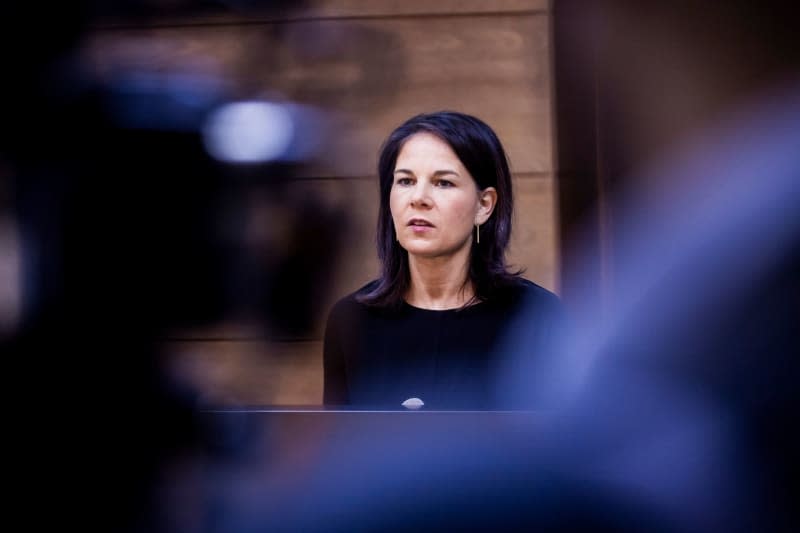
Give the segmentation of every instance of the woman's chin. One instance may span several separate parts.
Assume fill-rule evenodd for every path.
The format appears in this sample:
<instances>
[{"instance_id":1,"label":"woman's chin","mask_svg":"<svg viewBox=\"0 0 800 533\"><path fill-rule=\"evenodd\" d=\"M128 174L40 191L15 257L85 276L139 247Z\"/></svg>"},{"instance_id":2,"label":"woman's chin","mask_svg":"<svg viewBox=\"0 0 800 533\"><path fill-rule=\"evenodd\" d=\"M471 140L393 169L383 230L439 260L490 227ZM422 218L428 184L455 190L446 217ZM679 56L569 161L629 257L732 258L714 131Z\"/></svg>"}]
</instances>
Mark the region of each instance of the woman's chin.
<instances>
[{"instance_id":1,"label":"woman's chin","mask_svg":"<svg viewBox=\"0 0 800 533\"><path fill-rule=\"evenodd\" d=\"M437 247L418 243L407 243L404 245L401 243L410 256L417 256L422 257L433 256L437 255L438 250Z\"/></svg>"},{"instance_id":2,"label":"woman's chin","mask_svg":"<svg viewBox=\"0 0 800 533\"><path fill-rule=\"evenodd\" d=\"M406 243L401 242L401 246L406 250L409 256L422 259L429 259L446 257L450 256L454 256L458 254L459 248L452 248L444 247L436 243L422 243L418 242Z\"/></svg>"}]
</instances>

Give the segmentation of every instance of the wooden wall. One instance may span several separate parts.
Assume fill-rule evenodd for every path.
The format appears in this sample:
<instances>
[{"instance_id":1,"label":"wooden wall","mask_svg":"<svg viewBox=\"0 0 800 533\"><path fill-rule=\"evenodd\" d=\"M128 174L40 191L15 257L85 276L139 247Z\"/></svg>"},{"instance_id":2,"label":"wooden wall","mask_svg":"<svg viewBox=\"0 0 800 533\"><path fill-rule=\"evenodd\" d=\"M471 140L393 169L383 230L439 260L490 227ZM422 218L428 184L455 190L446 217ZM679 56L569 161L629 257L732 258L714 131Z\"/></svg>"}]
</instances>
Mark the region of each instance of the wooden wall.
<instances>
[{"instance_id":1,"label":"wooden wall","mask_svg":"<svg viewBox=\"0 0 800 533\"><path fill-rule=\"evenodd\" d=\"M374 278L378 267L373 244L377 208L376 155L383 138L401 121L420 112L450 109L478 115L495 129L508 151L516 188L516 224L509 256L511 263L525 268L529 278L557 292L559 263L551 85L550 12L547 0L421 1L316 0L283 12L156 17L144 20L111 20L95 28L84 53L100 77L123 65L145 65L168 72L210 71L228 82L240 97L285 99L322 109L333 124L320 154L289 180L290 194L320 198L325 205L350 217L341 261L331 263L330 290L319 303L319 318L308 337L286 341L269 340L225 324L212 331L196 332L167 341L172 370L217 403L305 405L321 403L321 339L326 311L336 299Z\"/></svg>"}]
</instances>

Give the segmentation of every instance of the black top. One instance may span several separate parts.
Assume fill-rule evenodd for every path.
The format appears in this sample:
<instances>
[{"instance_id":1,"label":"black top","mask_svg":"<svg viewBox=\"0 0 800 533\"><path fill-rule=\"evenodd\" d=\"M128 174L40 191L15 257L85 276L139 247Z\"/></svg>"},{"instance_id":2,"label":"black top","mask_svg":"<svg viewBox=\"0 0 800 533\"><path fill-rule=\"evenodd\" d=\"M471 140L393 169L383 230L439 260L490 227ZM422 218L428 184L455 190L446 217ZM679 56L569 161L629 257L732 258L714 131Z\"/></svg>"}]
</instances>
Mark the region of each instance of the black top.
<instances>
[{"instance_id":1,"label":"black top","mask_svg":"<svg viewBox=\"0 0 800 533\"><path fill-rule=\"evenodd\" d=\"M526 311L523 328L541 330L532 337L546 341L530 348L531 358L540 355L561 314L559 300L554 294L528 280L520 279L516 284L501 291L492 300L481 302L463 309L433 310L422 309L403 303L399 309L388 310L367 306L356 301L356 295L373 287L373 282L337 302L329 314L324 341L324 404L329 405L347 405L361 408L404 409L401 402L414 397L423 400L425 408L464 409L497 408L498 396L492 386L498 366L495 351L509 327Z\"/></svg>"}]
</instances>

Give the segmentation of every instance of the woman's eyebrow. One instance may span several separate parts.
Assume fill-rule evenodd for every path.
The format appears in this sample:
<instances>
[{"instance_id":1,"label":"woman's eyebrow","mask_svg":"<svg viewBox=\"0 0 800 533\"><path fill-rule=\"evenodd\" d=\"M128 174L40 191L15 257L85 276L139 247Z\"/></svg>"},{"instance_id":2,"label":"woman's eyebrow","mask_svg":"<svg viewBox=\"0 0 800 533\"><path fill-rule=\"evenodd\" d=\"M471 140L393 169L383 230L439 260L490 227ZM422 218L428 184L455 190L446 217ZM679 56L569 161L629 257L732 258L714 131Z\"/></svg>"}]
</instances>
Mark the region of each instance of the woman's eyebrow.
<instances>
[{"instance_id":1,"label":"woman's eyebrow","mask_svg":"<svg viewBox=\"0 0 800 533\"><path fill-rule=\"evenodd\" d=\"M448 169L443 169L445 170L438 170L434 172L434 176L450 175L459 176L461 175L457 172L458 171Z\"/></svg>"},{"instance_id":2,"label":"woman's eyebrow","mask_svg":"<svg viewBox=\"0 0 800 533\"><path fill-rule=\"evenodd\" d=\"M448 169L434 171L433 175L437 177L444 175L448 175L461 176L457 171ZM414 175L414 172L410 170L402 168L394 169L394 173L406 173L404 174Z\"/></svg>"}]
</instances>

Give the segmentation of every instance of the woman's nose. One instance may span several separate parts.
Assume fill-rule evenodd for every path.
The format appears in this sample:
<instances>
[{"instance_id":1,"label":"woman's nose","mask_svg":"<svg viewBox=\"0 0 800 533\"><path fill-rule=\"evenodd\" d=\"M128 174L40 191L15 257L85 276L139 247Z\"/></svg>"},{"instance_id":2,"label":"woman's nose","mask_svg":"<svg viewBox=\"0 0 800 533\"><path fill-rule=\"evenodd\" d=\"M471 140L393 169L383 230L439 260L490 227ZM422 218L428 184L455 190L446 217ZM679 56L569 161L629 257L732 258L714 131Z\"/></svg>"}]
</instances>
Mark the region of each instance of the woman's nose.
<instances>
[{"instance_id":1,"label":"woman's nose","mask_svg":"<svg viewBox=\"0 0 800 533\"><path fill-rule=\"evenodd\" d=\"M425 207L430 205L430 201L429 188L427 184L420 181L414 186L411 197L411 205L417 207Z\"/></svg>"}]
</instances>

